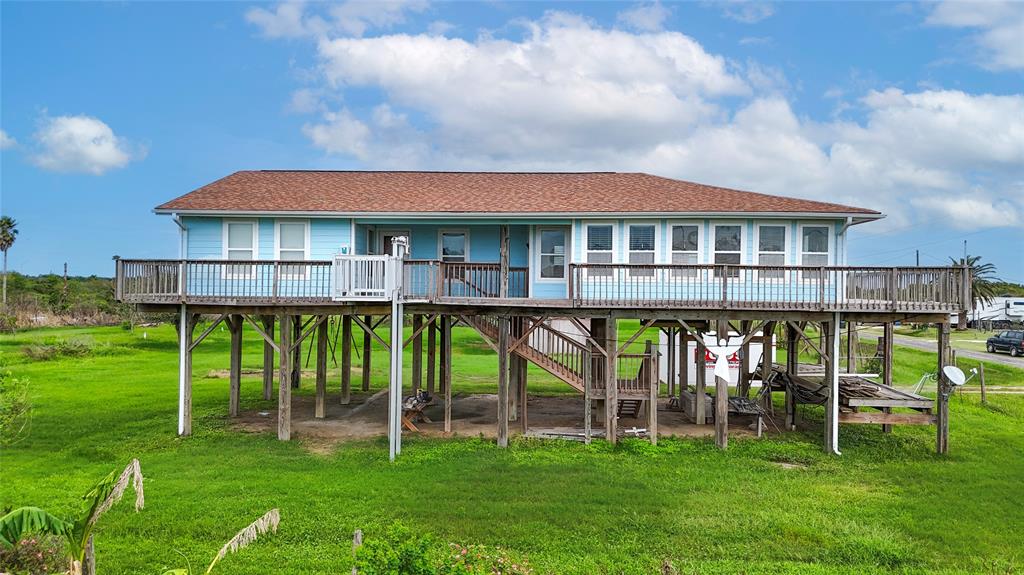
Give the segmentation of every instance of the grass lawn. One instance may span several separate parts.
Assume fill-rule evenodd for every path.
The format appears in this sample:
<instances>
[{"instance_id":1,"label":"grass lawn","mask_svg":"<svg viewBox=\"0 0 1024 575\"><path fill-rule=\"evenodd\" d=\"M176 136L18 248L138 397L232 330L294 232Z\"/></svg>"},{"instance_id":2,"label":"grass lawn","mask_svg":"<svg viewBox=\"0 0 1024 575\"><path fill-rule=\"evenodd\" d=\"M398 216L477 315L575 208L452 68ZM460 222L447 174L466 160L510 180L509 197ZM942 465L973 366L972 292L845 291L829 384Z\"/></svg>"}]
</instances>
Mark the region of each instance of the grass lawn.
<instances>
[{"instance_id":1,"label":"grass lawn","mask_svg":"<svg viewBox=\"0 0 1024 575\"><path fill-rule=\"evenodd\" d=\"M950 345L955 348L977 351L985 351L985 340L1005 330L997 330L991 331L971 329L961 331L954 328L950 332ZM898 326L894 329L895 334L919 338L934 342L937 337L937 329L933 326L927 326L915 327L910 325Z\"/></svg>"},{"instance_id":2,"label":"grass lawn","mask_svg":"<svg viewBox=\"0 0 1024 575\"><path fill-rule=\"evenodd\" d=\"M0 338L0 361L17 376L30 379L34 407L30 436L0 453L0 506L39 505L60 516L76 508L79 496L102 476L138 456L146 479L146 508L137 514L124 502L100 519L96 539L99 572L154 574L182 565L181 551L196 565L205 564L229 536L271 507L281 508L281 531L220 562L218 573L347 573L351 564L351 535L359 527L372 539L384 523L396 519L443 542L500 546L527 557L537 573L660 573L667 562L681 573L1008 573L1020 571L1024 546L1024 432L1024 396L992 395L986 408L973 396L955 397L951 403L951 453L943 458L934 454L934 428L902 427L884 436L876 426L842 426L842 458L821 453L820 427L759 440L732 440L728 451L719 452L709 440L663 439L656 448L642 441L627 441L619 446L518 440L506 451L480 439L431 440L407 438L400 461L388 464L386 440L344 444L328 455L308 451L301 440L279 443L274 435L234 432L227 419L227 379L203 377L227 366L228 336L219 329L195 350L194 437L176 438L177 360L174 329L166 326L129 332L116 328L40 330ZM454 390L493 391L497 361L490 349L464 327L455 329ZM92 351L84 356L32 361L21 350L31 343L87 337ZM896 382L911 385L926 368L928 353L899 350ZM243 410L275 405L261 400L259 378L243 379ZM531 393L568 393L569 388L538 372L530 374ZM258 368L263 354L254 333L247 333L243 368ZM386 355L375 355L374 388L386 384ZM329 400L336 401L337 371L333 370ZM802 417L820 422L820 412L808 408ZM312 382L305 381L299 394L312 394ZM1021 380L1021 371L1004 376Z\"/></svg>"}]
</instances>

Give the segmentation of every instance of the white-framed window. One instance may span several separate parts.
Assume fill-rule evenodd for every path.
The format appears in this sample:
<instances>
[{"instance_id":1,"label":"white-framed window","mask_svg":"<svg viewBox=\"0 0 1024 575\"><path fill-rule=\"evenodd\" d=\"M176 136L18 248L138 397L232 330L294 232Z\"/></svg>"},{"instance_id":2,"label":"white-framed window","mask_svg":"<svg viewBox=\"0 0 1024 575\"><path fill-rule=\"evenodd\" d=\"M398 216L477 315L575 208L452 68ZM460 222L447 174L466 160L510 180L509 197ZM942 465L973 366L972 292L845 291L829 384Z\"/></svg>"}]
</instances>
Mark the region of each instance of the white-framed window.
<instances>
[{"instance_id":1,"label":"white-framed window","mask_svg":"<svg viewBox=\"0 0 1024 575\"><path fill-rule=\"evenodd\" d=\"M614 259L613 254L615 235L615 223L590 223L585 225L586 244L585 261L591 264L611 264ZM606 268L588 269L588 275L594 277L612 277L612 268Z\"/></svg>"},{"instance_id":2,"label":"white-framed window","mask_svg":"<svg viewBox=\"0 0 1024 575\"><path fill-rule=\"evenodd\" d=\"M539 249L538 281L563 281L567 276L567 245L568 229L563 227L541 227L536 230Z\"/></svg>"},{"instance_id":3,"label":"white-framed window","mask_svg":"<svg viewBox=\"0 0 1024 575\"><path fill-rule=\"evenodd\" d=\"M670 227L670 256L672 264L694 265L699 264L703 225L699 223L672 223ZM698 269L673 269L671 276L675 278L697 277Z\"/></svg>"},{"instance_id":4,"label":"white-framed window","mask_svg":"<svg viewBox=\"0 0 1024 575\"><path fill-rule=\"evenodd\" d=\"M275 227L275 259L281 261L305 261L310 259L310 241L309 222L305 220L277 220ZM282 277L294 279L304 279L307 274L306 266L296 265L285 265L280 268Z\"/></svg>"},{"instance_id":5,"label":"white-framed window","mask_svg":"<svg viewBox=\"0 0 1024 575\"><path fill-rule=\"evenodd\" d=\"M229 260L256 260L258 256L258 223L253 220L243 220L225 219L223 225L223 258ZM229 265L224 267L223 276L227 279L251 279L255 273L255 265Z\"/></svg>"},{"instance_id":6,"label":"white-framed window","mask_svg":"<svg viewBox=\"0 0 1024 575\"><path fill-rule=\"evenodd\" d=\"M653 223L636 223L627 225L628 243L628 264L654 264L656 256L657 232L657 225ZM634 277L654 277L656 271L652 268L630 269L630 275Z\"/></svg>"},{"instance_id":7,"label":"white-framed window","mask_svg":"<svg viewBox=\"0 0 1024 575\"><path fill-rule=\"evenodd\" d=\"M405 237L407 244L406 254L411 254L412 243L411 242L411 231L408 229L399 229L387 228L377 230L377 235L380 243L377 247L376 254L387 255L394 255L394 248L393 239L400 237Z\"/></svg>"},{"instance_id":8,"label":"white-framed window","mask_svg":"<svg viewBox=\"0 0 1024 575\"><path fill-rule=\"evenodd\" d=\"M368 227L366 230L366 251L367 255L374 255L378 253L378 242L376 229L372 227Z\"/></svg>"},{"instance_id":9,"label":"white-framed window","mask_svg":"<svg viewBox=\"0 0 1024 575\"><path fill-rule=\"evenodd\" d=\"M439 257L442 261L449 262L467 262L469 253L469 234L468 230L439 230Z\"/></svg>"},{"instance_id":10,"label":"white-framed window","mask_svg":"<svg viewBox=\"0 0 1024 575\"><path fill-rule=\"evenodd\" d=\"M803 224L799 226L800 265L817 267L829 265L831 244L830 237L831 226L823 224ZM804 271L803 276L807 279L819 279L820 271Z\"/></svg>"},{"instance_id":11,"label":"white-framed window","mask_svg":"<svg viewBox=\"0 0 1024 575\"><path fill-rule=\"evenodd\" d=\"M788 230L786 225L782 223L765 223L756 225L756 237L755 241L756 251L756 265L761 266L784 266L786 262L786 256L788 249ZM781 269L763 269L758 271L758 277L762 279L783 279L785 272Z\"/></svg>"},{"instance_id":12,"label":"white-framed window","mask_svg":"<svg viewBox=\"0 0 1024 575\"><path fill-rule=\"evenodd\" d=\"M743 234L743 223L721 223L713 225L712 231L713 263L719 265L726 265L735 266L742 263ZM733 268L728 271L728 277L739 277L739 269ZM716 269L715 276L720 277L722 273Z\"/></svg>"}]
</instances>

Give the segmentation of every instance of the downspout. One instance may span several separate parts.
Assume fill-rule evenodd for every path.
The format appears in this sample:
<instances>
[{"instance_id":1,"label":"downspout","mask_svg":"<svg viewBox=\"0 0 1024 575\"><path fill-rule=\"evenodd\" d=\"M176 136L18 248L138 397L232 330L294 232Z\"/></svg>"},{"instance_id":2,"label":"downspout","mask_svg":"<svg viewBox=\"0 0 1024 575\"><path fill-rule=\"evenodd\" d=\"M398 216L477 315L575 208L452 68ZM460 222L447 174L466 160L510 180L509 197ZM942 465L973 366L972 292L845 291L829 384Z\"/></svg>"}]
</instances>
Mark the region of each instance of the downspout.
<instances>
[{"instance_id":1,"label":"downspout","mask_svg":"<svg viewBox=\"0 0 1024 575\"><path fill-rule=\"evenodd\" d=\"M180 238L178 259L185 259L187 252L187 240L188 228L183 223L180 215L175 214L172 219L176 225L180 228L179 234Z\"/></svg>"}]
</instances>

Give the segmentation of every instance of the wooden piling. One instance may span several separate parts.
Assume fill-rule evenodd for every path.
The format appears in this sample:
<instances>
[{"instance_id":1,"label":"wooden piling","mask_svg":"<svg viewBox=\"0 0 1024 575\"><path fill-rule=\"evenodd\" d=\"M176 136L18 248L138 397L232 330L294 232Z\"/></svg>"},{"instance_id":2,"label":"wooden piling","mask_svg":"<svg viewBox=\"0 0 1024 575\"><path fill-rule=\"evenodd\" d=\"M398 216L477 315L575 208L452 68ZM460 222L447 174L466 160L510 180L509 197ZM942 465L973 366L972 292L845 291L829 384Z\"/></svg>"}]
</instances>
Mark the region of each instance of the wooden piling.
<instances>
[{"instance_id":1,"label":"wooden piling","mask_svg":"<svg viewBox=\"0 0 1024 575\"><path fill-rule=\"evenodd\" d=\"M199 315L188 313L186 307L182 304L179 329L180 346L179 369L179 436L190 436L192 427L192 348L194 331Z\"/></svg>"},{"instance_id":2,"label":"wooden piling","mask_svg":"<svg viewBox=\"0 0 1024 575\"><path fill-rule=\"evenodd\" d=\"M749 339L742 344L740 351L740 365L738 382L737 387L737 396L745 398L749 397L749 393L751 377L750 354L750 346ZM752 322L748 320L742 320L740 323L740 335L745 339L752 326Z\"/></svg>"},{"instance_id":3,"label":"wooden piling","mask_svg":"<svg viewBox=\"0 0 1024 575\"><path fill-rule=\"evenodd\" d=\"M351 400L351 379L352 335L352 316L347 314L342 316L341 353L341 404L346 405L350 404Z\"/></svg>"},{"instance_id":4,"label":"wooden piling","mask_svg":"<svg viewBox=\"0 0 1024 575\"><path fill-rule=\"evenodd\" d=\"M326 409L327 365L327 353L328 323L326 318L322 317L317 319L320 322L316 330L316 377L315 400L315 409L314 418L321 419L325 417Z\"/></svg>"},{"instance_id":5,"label":"wooden piling","mask_svg":"<svg viewBox=\"0 0 1024 575\"><path fill-rule=\"evenodd\" d=\"M950 324L948 320L939 324L937 341L938 349L938 371L936 401L937 405L937 412L936 425L937 429L936 448L939 454L948 454L949 412L948 401L950 385L943 371L944 367L949 364L949 354Z\"/></svg>"},{"instance_id":6,"label":"wooden piling","mask_svg":"<svg viewBox=\"0 0 1024 575\"><path fill-rule=\"evenodd\" d=\"M240 403L240 389L242 349L242 333L243 321L241 315L229 315L227 321L231 338L230 346L229 389L229 416L234 417L238 415Z\"/></svg>"},{"instance_id":7,"label":"wooden piling","mask_svg":"<svg viewBox=\"0 0 1024 575\"><path fill-rule=\"evenodd\" d=\"M451 351L451 317L446 315L442 315L441 320L440 345L441 343L440 356L440 378L439 385L443 387L444 395L444 433L450 433L451 429L452 388Z\"/></svg>"},{"instance_id":8,"label":"wooden piling","mask_svg":"<svg viewBox=\"0 0 1024 575\"><path fill-rule=\"evenodd\" d=\"M607 353L606 357L605 374L605 423L606 439L613 444L617 443L618 395L617 360L618 351L617 322L616 318L610 318L605 321L604 336L605 334L604 346Z\"/></svg>"},{"instance_id":9,"label":"wooden piling","mask_svg":"<svg viewBox=\"0 0 1024 575\"><path fill-rule=\"evenodd\" d=\"M688 376L690 361L688 349L689 332L685 329L678 329L679 339L679 353L678 364L679 368L677 388L679 407L685 412L683 405L685 392L688 388Z\"/></svg>"},{"instance_id":10,"label":"wooden piling","mask_svg":"<svg viewBox=\"0 0 1024 575\"><path fill-rule=\"evenodd\" d=\"M435 393L436 364L437 328L437 323L436 319L431 319L430 324L427 328L427 366L426 387L429 394L432 395Z\"/></svg>"},{"instance_id":11,"label":"wooden piling","mask_svg":"<svg viewBox=\"0 0 1024 575\"><path fill-rule=\"evenodd\" d=\"M839 363L839 343L836 338L839 331L839 327L836 322L822 322L820 326L824 336L824 346L821 351L825 353L824 359L825 365L823 384L826 388L826 401L824 407L824 432L823 437L824 443L823 448L826 453L832 453L837 442L835 437L838 396L838 390L834 380L838 377Z\"/></svg>"},{"instance_id":12,"label":"wooden piling","mask_svg":"<svg viewBox=\"0 0 1024 575\"><path fill-rule=\"evenodd\" d=\"M278 440L286 441L290 440L291 430L291 387L288 383L291 376L291 363L293 355L290 351L292 343L292 316L285 314L280 316L279 342L280 356L279 366L278 429Z\"/></svg>"},{"instance_id":13,"label":"wooden piling","mask_svg":"<svg viewBox=\"0 0 1024 575\"><path fill-rule=\"evenodd\" d=\"M984 363L979 362L978 372L979 378L980 392L981 404L987 404L987 394L986 389L985 378Z\"/></svg>"},{"instance_id":14,"label":"wooden piling","mask_svg":"<svg viewBox=\"0 0 1024 575\"><path fill-rule=\"evenodd\" d=\"M787 372L791 375L796 375L799 370L799 364L798 333L796 328L792 324L786 323L787 355ZM784 407L785 415L785 428L789 430L794 430L796 426L796 398L788 386L785 391Z\"/></svg>"},{"instance_id":15,"label":"wooden piling","mask_svg":"<svg viewBox=\"0 0 1024 575\"><path fill-rule=\"evenodd\" d=\"M292 318L292 331L291 340L294 345L292 353L290 379L292 388L298 389L300 387L302 366L302 346L299 345L302 335L302 315L297 315Z\"/></svg>"},{"instance_id":16,"label":"wooden piling","mask_svg":"<svg viewBox=\"0 0 1024 575\"><path fill-rule=\"evenodd\" d=\"M498 370L497 443L499 447L507 447L508 443L509 421L509 351L509 319L506 315L498 318L497 350L498 354Z\"/></svg>"},{"instance_id":17,"label":"wooden piling","mask_svg":"<svg viewBox=\"0 0 1024 575\"><path fill-rule=\"evenodd\" d=\"M420 314L412 314L412 328L414 335L412 343L412 360L411 371L412 369L411 381L412 395L415 395L422 387L423 355L423 344L421 327L423 322L423 316Z\"/></svg>"},{"instance_id":18,"label":"wooden piling","mask_svg":"<svg viewBox=\"0 0 1024 575\"><path fill-rule=\"evenodd\" d=\"M670 327L664 330L667 338L667 371L666 375L667 391L669 397L674 397L676 393L676 380L677 376L676 361L676 328Z\"/></svg>"},{"instance_id":19,"label":"wooden piling","mask_svg":"<svg viewBox=\"0 0 1024 575\"><path fill-rule=\"evenodd\" d=\"M647 403L648 410L647 419L647 428L649 440L653 445L657 445L658 437L658 419L657 415L660 378L660 369L657 352L653 345L651 340L647 340L645 344L645 350L646 358L643 360L648 362L647 376L648 376L649 395Z\"/></svg>"},{"instance_id":20,"label":"wooden piling","mask_svg":"<svg viewBox=\"0 0 1024 575\"><path fill-rule=\"evenodd\" d=\"M706 352L700 341L696 347L696 352L694 360L695 370L695 404L694 408L695 422L698 425L706 425L708 418L705 399L706 393Z\"/></svg>"}]
</instances>

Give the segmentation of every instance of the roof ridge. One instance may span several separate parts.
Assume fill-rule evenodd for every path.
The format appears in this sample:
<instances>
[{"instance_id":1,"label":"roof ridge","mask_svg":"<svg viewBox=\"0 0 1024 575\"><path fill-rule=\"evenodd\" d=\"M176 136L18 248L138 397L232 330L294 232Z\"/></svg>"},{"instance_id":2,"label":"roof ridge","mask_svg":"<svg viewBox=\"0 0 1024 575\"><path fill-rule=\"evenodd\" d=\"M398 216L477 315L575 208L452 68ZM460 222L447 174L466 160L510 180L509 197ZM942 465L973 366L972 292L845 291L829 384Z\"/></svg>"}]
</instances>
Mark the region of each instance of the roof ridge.
<instances>
[{"instance_id":1,"label":"roof ridge","mask_svg":"<svg viewBox=\"0 0 1024 575\"><path fill-rule=\"evenodd\" d=\"M593 171L508 171L486 170L475 171L471 170L342 170L320 169L261 169L259 170L240 170L241 172L260 173L383 173L432 174L498 174L521 175L527 174L548 175L573 175L596 174L634 174L653 175L640 172Z\"/></svg>"}]
</instances>

